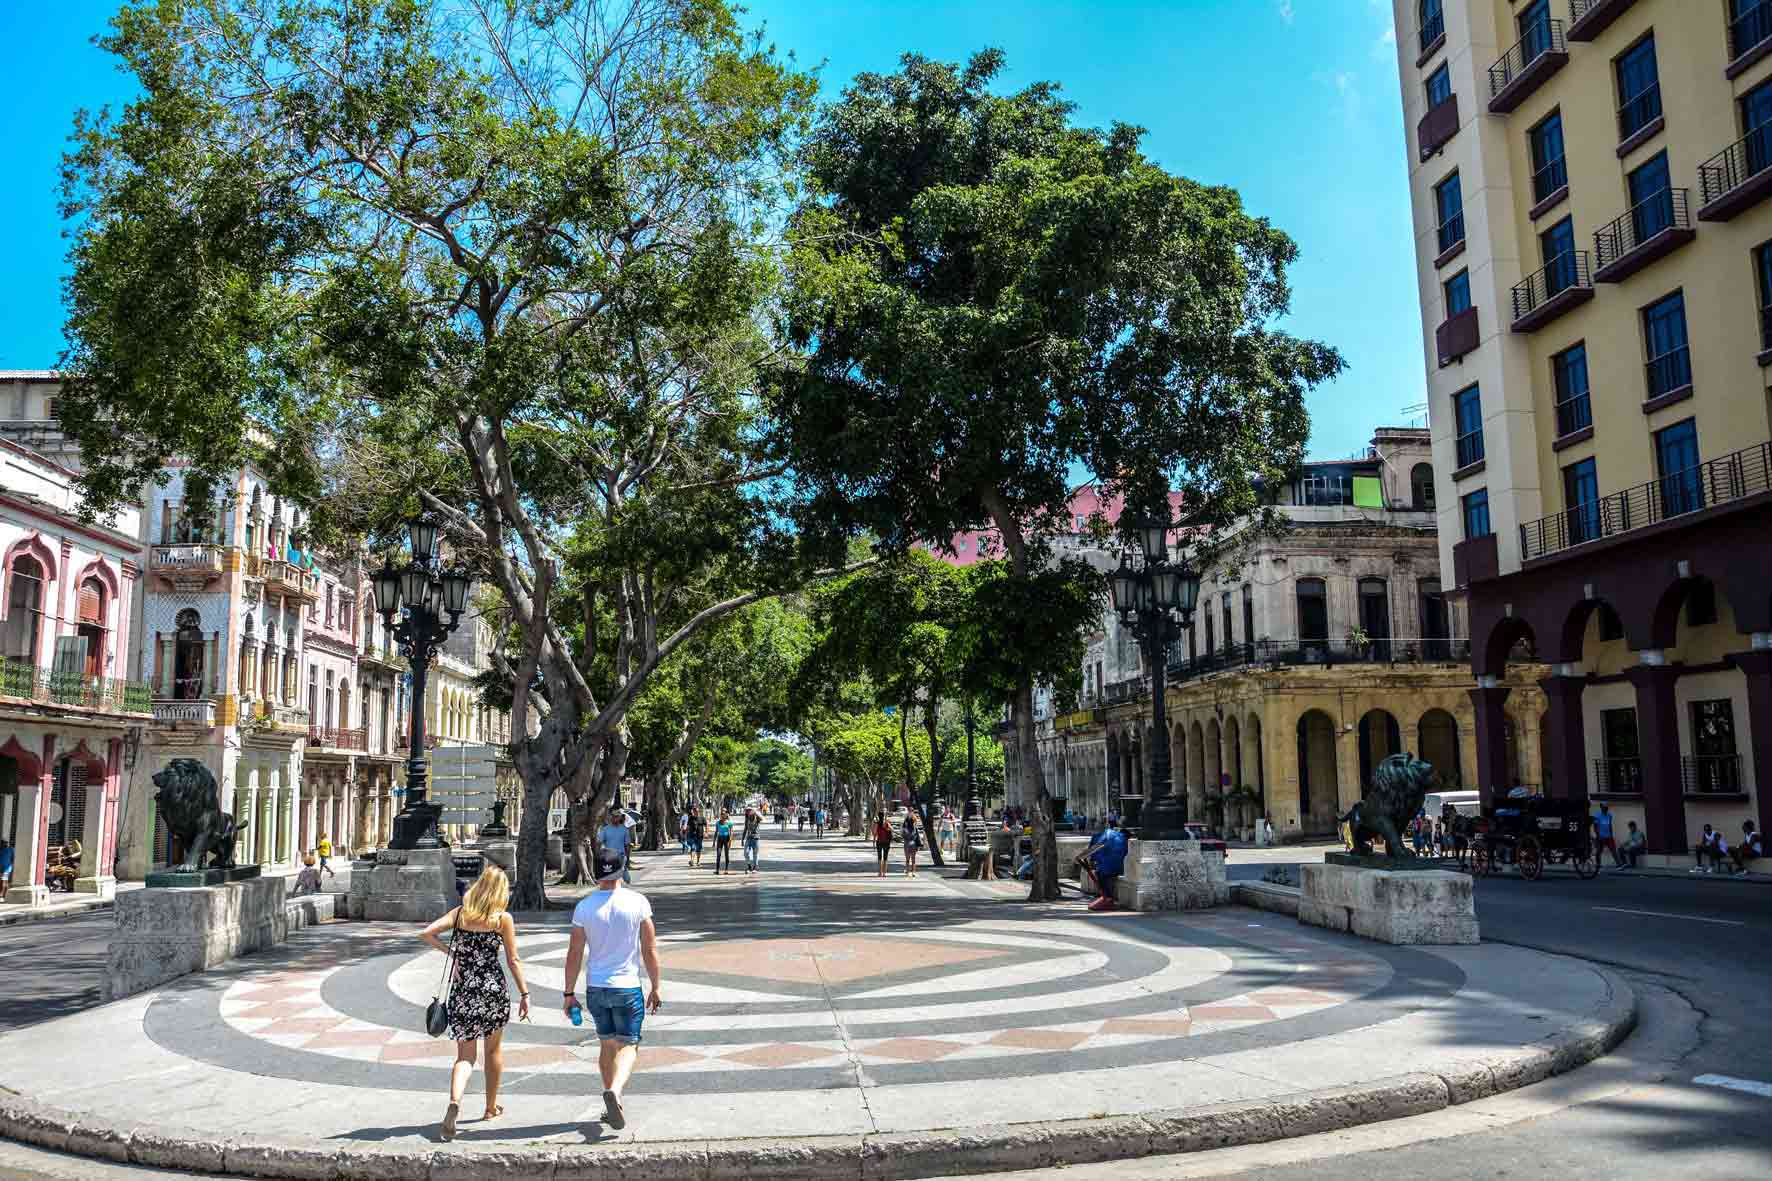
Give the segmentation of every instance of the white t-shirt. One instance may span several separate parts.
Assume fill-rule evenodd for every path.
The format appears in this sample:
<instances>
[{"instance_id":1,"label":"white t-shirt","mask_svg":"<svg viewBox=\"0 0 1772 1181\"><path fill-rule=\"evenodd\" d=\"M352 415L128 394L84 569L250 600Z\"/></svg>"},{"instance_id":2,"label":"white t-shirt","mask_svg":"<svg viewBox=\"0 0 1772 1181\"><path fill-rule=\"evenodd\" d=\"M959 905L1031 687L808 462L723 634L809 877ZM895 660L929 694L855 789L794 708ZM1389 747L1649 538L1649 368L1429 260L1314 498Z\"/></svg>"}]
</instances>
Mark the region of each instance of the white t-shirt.
<instances>
[{"instance_id":1,"label":"white t-shirt","mask_svg":"<svg viewBox=\"0 0 1772 1181\"><path fill-rule=\"evenodd\" d=\"M652 917L651 906L643 894L624 886L618 886L613 890L597 890L583 898L574 909L572 923L586 932L586 987L628 988L641 986L640 932L643 924Z\"/></svg>"}]
</instances>

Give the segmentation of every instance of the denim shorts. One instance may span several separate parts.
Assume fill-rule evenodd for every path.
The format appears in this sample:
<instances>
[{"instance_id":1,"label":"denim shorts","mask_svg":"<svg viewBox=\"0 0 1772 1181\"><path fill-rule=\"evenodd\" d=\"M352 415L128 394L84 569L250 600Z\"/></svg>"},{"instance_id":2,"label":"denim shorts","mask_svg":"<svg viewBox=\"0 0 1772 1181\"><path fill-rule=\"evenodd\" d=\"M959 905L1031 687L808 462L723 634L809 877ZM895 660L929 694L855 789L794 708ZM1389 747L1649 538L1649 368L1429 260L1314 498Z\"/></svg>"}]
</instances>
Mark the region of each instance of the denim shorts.
<instances>
[{"instance_id":1,"label":"denim shorts","mask_svg":"<svg viewBox=\"0 0 1772 1181\"><path fill-rule=\"evenodd\" d=\"M586 987L585 1008L591 1017L600 1040L613 1040L636 1045L640 1043L645 1009L644 994L640 987L619 988Z\"/></svg>"}]
</instances>

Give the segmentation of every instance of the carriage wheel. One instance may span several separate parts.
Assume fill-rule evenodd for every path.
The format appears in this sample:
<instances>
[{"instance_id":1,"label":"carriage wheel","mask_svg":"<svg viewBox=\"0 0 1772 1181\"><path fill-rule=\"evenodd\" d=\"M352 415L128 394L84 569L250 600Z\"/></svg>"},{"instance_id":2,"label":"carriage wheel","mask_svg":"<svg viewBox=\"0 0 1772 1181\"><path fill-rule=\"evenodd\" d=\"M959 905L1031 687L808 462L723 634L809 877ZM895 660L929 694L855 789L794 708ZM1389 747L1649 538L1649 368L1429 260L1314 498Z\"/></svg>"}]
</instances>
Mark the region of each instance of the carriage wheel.
<instances>
[{"instance_id":1,"label":"carriage wheel","mask_svg":"<svg viewBox=\"0 0 1772 1181\"><path fill-rule=\"evenodd\" d=\"M1472 872L1474 876L1483 877L1491 875L1494 871L1494 865L1493 854L1487 841L1481 841L1473 844L1470 852Z\"/></svg>"},{"instance_id":2,"label":"carriage wheel","mask_svg":"<svg viewBox=\"0 0 1772 1181\"><path fill-rule=\"evenodd\" d=\"M1598 875L1600 868L1598 852L1593 843L1589 842L1578 847L1572 855L1571 861L1579 877L1584 880L1590 880Z\"/></svg>"},{"instance_id":3,"label":"carriage wheel","mask_svg":"<svg viewBox=\"0 0 1772 1181\"><path fill-rule=\"evenodd\" d=\"M1529 880L1538 880L1542 875L1544 865L1543 852L1537 837L1527 836L1520 842L1517 852L1518 867L1522 877Z\"/></svg>"}]
</instances>

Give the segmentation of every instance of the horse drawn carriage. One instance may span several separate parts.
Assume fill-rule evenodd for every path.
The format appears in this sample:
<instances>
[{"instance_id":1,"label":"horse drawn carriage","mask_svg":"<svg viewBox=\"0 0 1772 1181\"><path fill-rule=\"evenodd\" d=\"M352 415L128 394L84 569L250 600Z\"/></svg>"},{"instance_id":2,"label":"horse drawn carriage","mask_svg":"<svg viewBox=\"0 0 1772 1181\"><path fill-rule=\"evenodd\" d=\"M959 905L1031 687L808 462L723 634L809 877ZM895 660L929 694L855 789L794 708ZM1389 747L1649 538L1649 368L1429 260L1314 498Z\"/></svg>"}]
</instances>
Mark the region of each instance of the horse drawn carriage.
<instances>
[{"instance_id":1,"label":"horse drawn carriage","mask_svg":"<svg viewBox=\"0 0 1772 1181\"><path fill-rule=\"evenodd\" d=\"M1528 796L1506 798L1470 822L1468 839L1460 842L1459 867L1480 876L1494 873L1498 867L1513 863L1525 879L1538 880L1546 863L1570 865L1582 879L1591 879L1599 873L1599 863L1592 830L1592 821L1585 801Z\"/></svg>"}]
</instances>

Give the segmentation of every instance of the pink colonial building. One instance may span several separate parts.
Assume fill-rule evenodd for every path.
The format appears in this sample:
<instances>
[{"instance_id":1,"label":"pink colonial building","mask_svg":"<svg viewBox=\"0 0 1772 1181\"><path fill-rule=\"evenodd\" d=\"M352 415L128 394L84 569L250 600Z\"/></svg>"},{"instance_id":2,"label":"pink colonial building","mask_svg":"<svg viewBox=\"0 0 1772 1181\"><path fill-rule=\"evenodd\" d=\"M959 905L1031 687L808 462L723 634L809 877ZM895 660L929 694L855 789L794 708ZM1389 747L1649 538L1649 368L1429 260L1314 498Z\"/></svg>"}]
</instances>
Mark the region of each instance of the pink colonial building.
<instances>
[{"instance_id":1,"label":"pink colonial building","mask_svg":"<svg viewBox=\"0 0 1772 1181\"><path fill-rule=\"evenodd\" d=\"M1103 496L1094 480L1079 486L1073 491L1067 504L1065 529L1059 540L1060 550L1079 548L1091 520L1099 513L1110 526L1117 522L1123 508L1121 498ZM980 561L1005 556L996 529L958 533L949 544L948 552L937 551L937 556L953 565L965 567ZM1171 512L1179 513L1181 502L1180 493L1170 493Z\"/></svg>"},{"instance_id":2,"label":"pink colonial building","mask_svg":"<svg viewBox=\"0 0 1772 1181\"><path fill-rule=\"evenodd\" d=\"M139 601L140 513L130 508L106 524L85 524L75 517L74 473L44 454L0 437L0 838L9 848L13 872L0 885L8 905L43 905L56 889L111 896L119 817L143 729L152 719L150 690L132 666Z\"/></svg>"}]
</instances>

